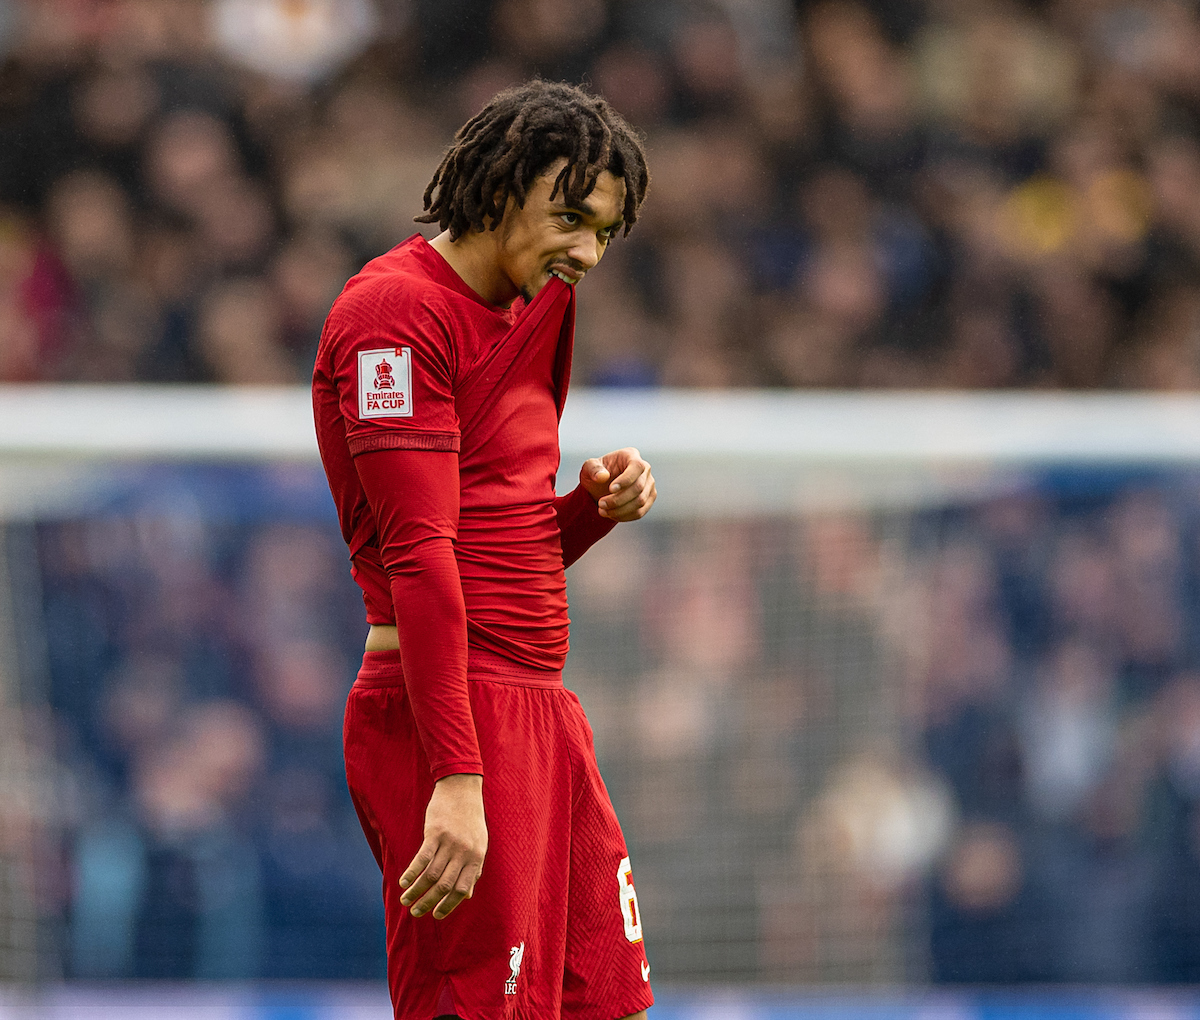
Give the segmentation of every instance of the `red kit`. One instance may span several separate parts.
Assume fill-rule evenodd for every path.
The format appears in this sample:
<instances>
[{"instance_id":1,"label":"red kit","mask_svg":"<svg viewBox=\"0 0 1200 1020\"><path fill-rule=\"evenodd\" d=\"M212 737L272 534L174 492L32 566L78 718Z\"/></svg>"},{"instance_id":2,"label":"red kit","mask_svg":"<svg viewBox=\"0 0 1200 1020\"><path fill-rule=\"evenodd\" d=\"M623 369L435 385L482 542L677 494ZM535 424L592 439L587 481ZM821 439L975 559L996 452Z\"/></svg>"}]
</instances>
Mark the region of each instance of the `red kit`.
<instances>
[{"instance_id":1,"label":"red kit","mask_svg":"<svg viewBox=\"0 0 1200 1020\"><path fill-rule=\"evenodd\" d=\"M585 489L555 498L559 421L569 381L574 313L574 291L553 278L531 303L506 310L484 303L423 238L415 237L375 260L348 284L328 317L314 370L313 399L319 446L370 623L399 625L408 678L396 652L368 653L346 708L345 741L348 782L368 839L383 871L391 993L397 1018L424 1020L451 1013L469 1020L580 1018L612 1020L646 1009L652 1000L627 849L595 763L590 730L575 696L561 686L568 626L564 568L611 528ZM400 905L397 879L421 844L424 813L436 779L454 772L481 772L490 846L475 894L445 919L414 918ZM413 506L443 507L423 484L421 450L458 456L458 512L414 513ZM423 570L427 577L457 575L453 590L465 614L465 649L445 613L425 608L411 579ZM413 549L453 549L449 564L407 558ZM421 620L420 643L404 636L413 619ZM402 507L404 527L391 526Z\"/></svg>"}]
</instances>

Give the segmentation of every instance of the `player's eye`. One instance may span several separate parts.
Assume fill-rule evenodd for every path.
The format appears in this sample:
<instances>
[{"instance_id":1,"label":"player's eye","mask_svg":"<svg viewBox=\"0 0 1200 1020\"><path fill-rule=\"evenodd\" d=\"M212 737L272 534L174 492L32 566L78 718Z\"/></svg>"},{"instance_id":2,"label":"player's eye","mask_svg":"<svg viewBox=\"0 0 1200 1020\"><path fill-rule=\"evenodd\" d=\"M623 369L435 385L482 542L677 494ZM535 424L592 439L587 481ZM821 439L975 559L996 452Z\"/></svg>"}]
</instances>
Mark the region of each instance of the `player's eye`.
<instances>
[{"instance_id":1,"label":"player's eye","mask_svg":"<svg viewBox=\"0 0 1200 1020\"><path fill-rule=\"evenodd\" d=\"M568 226L575 227L581 222L581 218L579 214L571 212L565 212L560 214L560 219Z\"/></svg>"}]
</instances>

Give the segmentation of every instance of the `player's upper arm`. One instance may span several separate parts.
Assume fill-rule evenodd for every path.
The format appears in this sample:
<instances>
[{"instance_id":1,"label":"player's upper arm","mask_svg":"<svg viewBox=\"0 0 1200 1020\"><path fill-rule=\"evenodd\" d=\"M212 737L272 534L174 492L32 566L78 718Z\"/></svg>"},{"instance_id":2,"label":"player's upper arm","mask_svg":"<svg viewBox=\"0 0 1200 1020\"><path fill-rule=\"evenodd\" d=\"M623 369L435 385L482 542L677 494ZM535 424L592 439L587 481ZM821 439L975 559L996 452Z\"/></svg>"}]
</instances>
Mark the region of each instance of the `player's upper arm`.
<instances>
[{"instance_id":1,"label":"player's upper arm","mask_svg":"<svg viewBox=\"0 0 1200 1020\"><path fill-rule=\"evenodd\" d=\"M345 292L335 304L327 322L322 346L346 426L347 444L352 455L387 449L401 449L458 452L459 426L454 402L455 348L445 318L413 287L392 281L374 281Z\"/></svg>"}]
</instances>

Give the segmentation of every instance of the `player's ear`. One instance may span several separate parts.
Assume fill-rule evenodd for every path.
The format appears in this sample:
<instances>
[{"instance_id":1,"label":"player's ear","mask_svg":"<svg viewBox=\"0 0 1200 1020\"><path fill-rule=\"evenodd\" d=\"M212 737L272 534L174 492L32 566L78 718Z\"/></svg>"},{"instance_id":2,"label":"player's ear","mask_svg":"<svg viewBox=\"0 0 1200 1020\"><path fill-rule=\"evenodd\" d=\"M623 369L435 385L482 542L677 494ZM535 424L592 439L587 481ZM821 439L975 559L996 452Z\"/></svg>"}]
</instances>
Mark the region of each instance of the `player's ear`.
<instances>
[{"instance_id":1,"label":"player's ear","mask_svg":"<svg viewBox=\"0 0 1200 1020\"><path fill-rule=\"evenodd\" d=\"M492 207L495 211L495 215L484 215L488 230L495 231L511 207L520 205L507 187L501 187L496 189L492 197Z\"/></svg>"}]
</instances>

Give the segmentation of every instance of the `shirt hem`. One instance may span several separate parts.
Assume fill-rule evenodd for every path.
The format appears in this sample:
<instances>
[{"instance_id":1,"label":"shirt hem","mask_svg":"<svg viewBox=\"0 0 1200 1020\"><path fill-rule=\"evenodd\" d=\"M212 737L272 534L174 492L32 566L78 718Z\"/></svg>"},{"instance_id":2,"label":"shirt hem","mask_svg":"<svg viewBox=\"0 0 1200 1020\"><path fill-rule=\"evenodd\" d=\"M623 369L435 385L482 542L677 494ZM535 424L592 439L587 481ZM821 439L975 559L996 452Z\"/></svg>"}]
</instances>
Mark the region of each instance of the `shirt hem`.
<instances>
[{"instance_id":1,"label":"shirt hem","mask_svg":"<svg viewBox=\"0 0 1200 1020\"><path fill-rule=\"evenodd\" d=\"M471 682L498 682L512 685L554 688L563 686L562 669L540 669L516 663L493 652L469 647L466 679ZM398 649L365 651L354 685L360 688L370 688L404 686L405 682L401 654Z\"/></svg>"}]
</instances>

